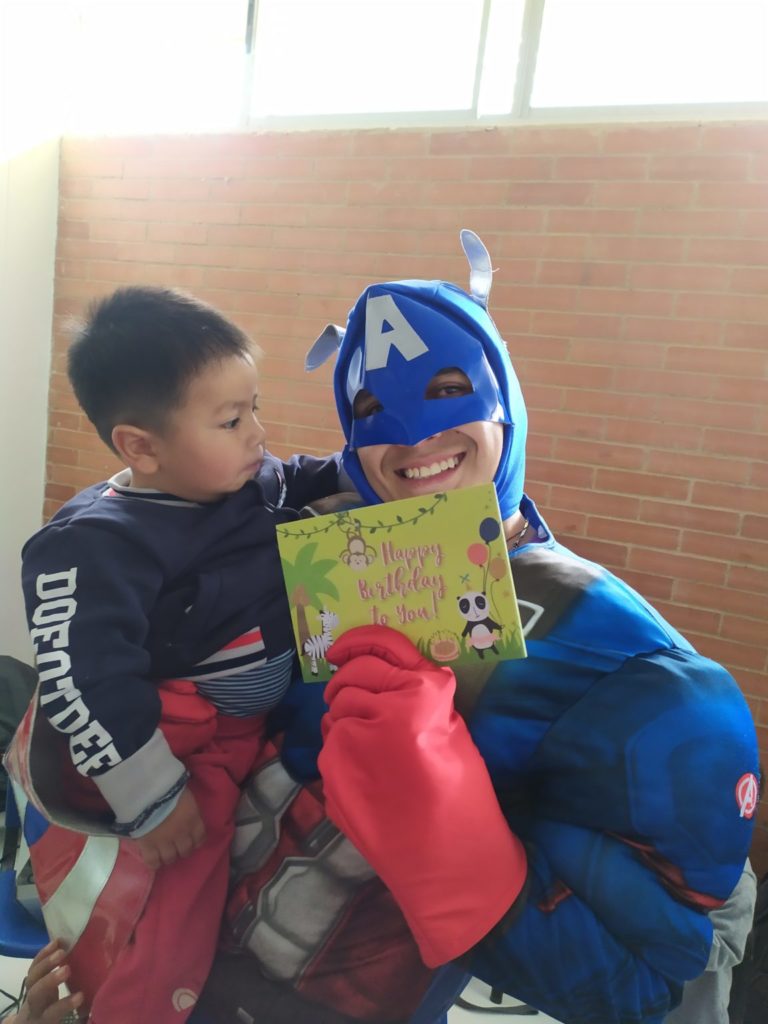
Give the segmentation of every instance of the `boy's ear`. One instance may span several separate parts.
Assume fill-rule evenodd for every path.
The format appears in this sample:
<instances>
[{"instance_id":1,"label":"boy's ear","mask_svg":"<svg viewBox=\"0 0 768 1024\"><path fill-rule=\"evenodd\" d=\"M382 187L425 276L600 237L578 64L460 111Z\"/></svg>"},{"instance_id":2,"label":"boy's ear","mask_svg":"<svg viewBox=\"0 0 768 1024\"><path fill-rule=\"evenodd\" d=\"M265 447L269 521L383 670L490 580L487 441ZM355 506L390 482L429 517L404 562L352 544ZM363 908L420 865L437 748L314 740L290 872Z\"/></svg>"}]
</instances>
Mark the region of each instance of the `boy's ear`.
<instances>
[{"instance_id":1,"label":"boy's ear","mask_svg":"<svg viewBox=\"0 0 768 1024\"><path fill-rule=\"evenodd\" d=\"M159 467L158 448L155 435L150 431L128 424L118 424L113 428L111 437L113 445L123 461L132 469L143 474L153 474Z\"/></svg>"}]
</instances>

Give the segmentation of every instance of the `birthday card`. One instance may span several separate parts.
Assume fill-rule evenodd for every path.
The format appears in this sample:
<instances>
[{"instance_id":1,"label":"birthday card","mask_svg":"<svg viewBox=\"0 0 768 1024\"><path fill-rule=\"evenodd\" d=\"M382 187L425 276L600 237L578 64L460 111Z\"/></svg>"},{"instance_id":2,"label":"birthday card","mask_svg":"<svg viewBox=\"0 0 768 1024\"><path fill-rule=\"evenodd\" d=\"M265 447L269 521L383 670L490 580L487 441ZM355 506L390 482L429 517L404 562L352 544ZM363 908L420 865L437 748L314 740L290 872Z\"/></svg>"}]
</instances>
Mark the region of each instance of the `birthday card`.
<instances>
[{"instance_id":1,"label":"birthday card","mask_svg":"<svg viewBox=\"0 0 768 1024\"><path fill-rule=\"evenodd\" d=\"M304 681L326 681L333 670L325 656L333 640L354 626L377 624L393 627L408 636L426 658L455 667L484 665L525 656L525 646L494 485L485 485L329 514L278 525L278 543Z\"/></svg>"}]
</instances>

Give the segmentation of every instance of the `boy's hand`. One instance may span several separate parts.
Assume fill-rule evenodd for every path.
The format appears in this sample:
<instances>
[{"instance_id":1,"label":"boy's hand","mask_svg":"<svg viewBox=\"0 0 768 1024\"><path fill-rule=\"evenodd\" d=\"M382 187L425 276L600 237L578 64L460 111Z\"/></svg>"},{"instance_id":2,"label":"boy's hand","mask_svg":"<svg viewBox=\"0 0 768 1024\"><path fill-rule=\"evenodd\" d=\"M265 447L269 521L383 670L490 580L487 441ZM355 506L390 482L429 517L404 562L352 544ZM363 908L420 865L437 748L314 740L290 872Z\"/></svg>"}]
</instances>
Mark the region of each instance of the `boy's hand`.
<instances>
[{"instance_id":1,"label":"boy's hand","mask_svg":"<svg viewBox=\"0 0 768 1024\"><path fill-rule=\"evenodd\" d=\"M182 792L176 807L157 827L142 837L133 840L137 845L146 864L154 869L171 864L180 858L186 857L202 844L206 836L205 827L196 800L187 786Z\"/></svg>"},{"instance_id":2,"label":"boy's hand","mask_svg":"<svg viewBox=\"0 0 768 1024\"><path fill-rule=\"evenodd\" d=\"M67 982L69 975L69 967L64 963L65 953L59 940L53 940L40 951L31 963L27 977L28 988L25 1001L17 1015L6 1018L7 1024L60 1024L68 1013L79 1008L83 1002L83 995L79 991L60 999L58 993L59 984Z\"/></svg>"}]
</instances>

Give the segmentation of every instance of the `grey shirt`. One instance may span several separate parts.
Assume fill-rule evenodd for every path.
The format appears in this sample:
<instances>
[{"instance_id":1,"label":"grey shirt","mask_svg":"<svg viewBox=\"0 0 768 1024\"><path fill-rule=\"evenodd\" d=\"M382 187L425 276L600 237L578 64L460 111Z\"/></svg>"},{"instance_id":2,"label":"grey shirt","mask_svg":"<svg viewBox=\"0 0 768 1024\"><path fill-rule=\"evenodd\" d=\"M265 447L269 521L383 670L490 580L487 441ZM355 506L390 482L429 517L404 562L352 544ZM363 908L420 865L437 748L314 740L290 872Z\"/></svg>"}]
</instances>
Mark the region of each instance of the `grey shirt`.
<instances>
[{"instance_id":1,"label":"grey shirt","mask_svg":"<svg viewBox=\"0 0 768 1024\"><path fill-rule=\"evenodd\" d=\"M666 1017L665 1024L728 1024L728 1010L733 968L743 959L747 938L752 926L757 886L756 877L748 860L741 877L734 891L723 906L709 914L714 930L714 938L706 970L702 975L685 985L681 1004Z\"/></svg>"}]
</instances>

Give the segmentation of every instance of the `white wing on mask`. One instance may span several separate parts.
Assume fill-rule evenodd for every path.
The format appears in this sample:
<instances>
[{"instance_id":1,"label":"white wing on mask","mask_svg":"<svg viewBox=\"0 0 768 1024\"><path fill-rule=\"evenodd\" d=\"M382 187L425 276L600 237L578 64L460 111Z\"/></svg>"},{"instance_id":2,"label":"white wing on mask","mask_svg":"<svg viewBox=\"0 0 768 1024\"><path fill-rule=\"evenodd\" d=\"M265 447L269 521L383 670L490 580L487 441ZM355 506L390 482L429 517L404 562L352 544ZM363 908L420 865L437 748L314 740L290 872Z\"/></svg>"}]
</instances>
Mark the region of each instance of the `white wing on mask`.
<instances>
[{"instance_id":1,"label":"white wing on mask","mask_svg":"<svg viewBox=\"0 0 768 1024\"><path fill-rule=\"evenodd\" d=\"M470 265L470 293L473 299L484 308L488 309L488 301L492 283L493 272L489 253L485 245L476 233L467 229L461 229L460 234L460 242Z\"/></svg>"},{"instance_id":2,"label":"white wing on mask","mask_svg":"<svg viewBox=\"0 0 768 1024\"><path fill-rule=\"evenodd\" d=\"M461 244L469 263L470 271L470 295L478 304L487 310L493 272L489 253L483 242L475 232L463 228L460 233ZM344 328L330 323L313 344L305 359L305 371L312 371L323 365L330 357L336 354L345 334Z\"/></svg>"},{"instance_id":3,"label":"white wing on mask","mask_svg":"<svg viewBox=\"0 0 768 1024\"><path fill-rule=\"evenodd\" d=\"M305 371L312 371L323 365L330 357L336 354L345 334L344 328L330 323L316 340L305 357Z\"/></svg>"}]
</instances>

